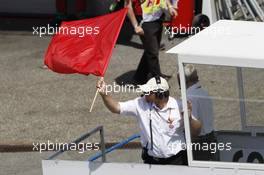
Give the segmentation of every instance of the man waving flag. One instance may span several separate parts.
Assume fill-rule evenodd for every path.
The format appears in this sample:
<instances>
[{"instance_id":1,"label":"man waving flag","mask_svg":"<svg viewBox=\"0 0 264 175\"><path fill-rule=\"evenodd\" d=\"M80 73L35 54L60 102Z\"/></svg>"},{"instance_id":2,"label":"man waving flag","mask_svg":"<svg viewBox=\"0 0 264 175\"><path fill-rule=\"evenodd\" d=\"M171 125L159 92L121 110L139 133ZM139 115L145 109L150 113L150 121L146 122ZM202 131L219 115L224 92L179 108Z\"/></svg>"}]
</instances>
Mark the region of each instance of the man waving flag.
<instances>
[{"instance_id":1,"label":"man waving flag","mask_svg":"<svg viewBox=\"0 0 264 175\"><path fill-rule=\"evenodd\" d=\"M76 73L88 75L89 74L93 74L97 76L104 76L106 70L115 44L127 12L127 8L123 8L125 9L109 14L89 19L72 21L70 22L63 22L62 24L56 32L56 35L52 39L46 52L44 62L47 67L57 73L69 74Z\"/></svg>"}]
</instances>

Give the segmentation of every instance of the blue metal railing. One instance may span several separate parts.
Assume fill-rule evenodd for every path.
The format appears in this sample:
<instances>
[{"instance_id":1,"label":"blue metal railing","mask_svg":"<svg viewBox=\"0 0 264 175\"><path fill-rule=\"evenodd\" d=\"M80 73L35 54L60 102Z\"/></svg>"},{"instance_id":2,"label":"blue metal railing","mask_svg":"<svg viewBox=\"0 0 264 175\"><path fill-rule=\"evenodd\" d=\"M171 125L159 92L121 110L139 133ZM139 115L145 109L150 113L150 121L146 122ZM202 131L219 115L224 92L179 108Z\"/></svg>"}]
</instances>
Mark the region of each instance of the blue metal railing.
<instances>
[{"instance_id":1,"label":"blue metal railing","mask_svg":"<svg viewBox=\"0 0 264 175\"><path fill-rule=\"evenodd\" d=\"M134 140L141 137L140 136L139 134L135 134L117 144L105 150L105 154L109 153L125 145ZM88 159L87 161L92 161L96 160L101 157L103 156L102 152L99 152L95 154L89 158Z\"/></svg>"},{"instance_id":2,"label":"blue metal railing","mask_svg":"<svg viewBox=\"0 0 264 175\"><path fill-rule=\"evenodd\" d=\"M100 135L100 140L101 150L100 154L101 152L102 161L104 162L106 161L105 152L105 148L104 135L104 131L103 126L99 126L94 129L84 134L75 140L68 144L69 145L71 145L73 143L77 144L81 142L83 140L88 138L92 135L93 135L99 131ZM52 159L69 150L70 149L65 146L59 150L50 156L49 156L47 160L52 160Z\"/></svg>"}]
</instances>

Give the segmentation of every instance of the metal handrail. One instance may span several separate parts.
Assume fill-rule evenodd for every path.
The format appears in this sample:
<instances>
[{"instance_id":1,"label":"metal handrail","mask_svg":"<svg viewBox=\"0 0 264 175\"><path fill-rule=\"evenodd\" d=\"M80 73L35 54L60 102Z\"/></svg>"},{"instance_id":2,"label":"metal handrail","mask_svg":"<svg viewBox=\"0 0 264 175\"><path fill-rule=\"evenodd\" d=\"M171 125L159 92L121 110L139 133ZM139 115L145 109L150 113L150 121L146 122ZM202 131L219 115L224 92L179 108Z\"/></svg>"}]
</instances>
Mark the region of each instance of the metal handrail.
<instances>
[{"instance_id":1,"label":"metal handrail","mask_svg":"<svg viewBox=\"0 0 264 175\"><path fill-rule=\"evenodd\" d=\"M106 148L105 154L109 153L127 144L133 140L138 139L136 138L140 138L140 135L139 134L135 134L117 144L107 149ZM100 153L97 153L89 158L87 161L92 161L96 160L101 157L104 156L103 154L99 152Z\"/></svg>"},{"instance_id":2,"label":"metal handrail","mask_svg":"<svg viewBox=\"0 0 264 175\"><path fill-rule=\"evenodd\" d=\"M102 162L105 162L106 160L106 155L105 157L106 152L105 147L104 135L104 131L103 126L99 126L94 129L82 135L81 136L70 143L69 142L69 146L71 144L79 144L82 140L86 139L92 135L99 131L100 133L100 144L101 148ZM59 150L55 153L50 156L49 156L47 160L50 160L56 157L64 152L69 150L69 148L64 145L62 149Z\"/></svg>"}]
</instances>

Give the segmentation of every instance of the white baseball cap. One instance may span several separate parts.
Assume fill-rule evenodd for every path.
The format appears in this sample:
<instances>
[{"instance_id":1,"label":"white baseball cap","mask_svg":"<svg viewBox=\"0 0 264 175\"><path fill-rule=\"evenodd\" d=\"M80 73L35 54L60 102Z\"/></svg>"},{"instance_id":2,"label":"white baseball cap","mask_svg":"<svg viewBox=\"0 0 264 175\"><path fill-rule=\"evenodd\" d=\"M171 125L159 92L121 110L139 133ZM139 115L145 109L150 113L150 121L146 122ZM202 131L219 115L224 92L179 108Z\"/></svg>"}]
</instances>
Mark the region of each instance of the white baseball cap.
<instances>
[{"instance_id":1,"label":"white baseball cap","mask_svg":"<svg viewBox=\"0 0 264 175\"><path fill-rule=\"evenodd\" d=\"M146 84L142 85L139 86L140 90L143 92L147 93L152 91L156 91L159 90L164 91L164 92L169 90L169 86L167 81L164 78L160 77L154 77L150 79Z\"/></svg>"}]
</instances>

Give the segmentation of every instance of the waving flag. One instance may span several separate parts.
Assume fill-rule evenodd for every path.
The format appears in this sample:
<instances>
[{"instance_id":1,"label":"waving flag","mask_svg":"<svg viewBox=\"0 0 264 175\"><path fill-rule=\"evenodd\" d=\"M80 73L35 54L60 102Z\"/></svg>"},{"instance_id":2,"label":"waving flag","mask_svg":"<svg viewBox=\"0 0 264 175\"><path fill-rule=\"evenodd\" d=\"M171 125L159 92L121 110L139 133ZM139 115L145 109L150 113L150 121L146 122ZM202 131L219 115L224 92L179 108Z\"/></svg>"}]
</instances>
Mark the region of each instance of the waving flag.
<instances>
[{"instance_id":1,"label":"waving flag","mask_svg":"<svg viewBox=\"0 0 264 175\"><path fill-rule=\"evenodd\" d=\"M44 63L53 71L58 73L69 74L76 73L88 75L89 74L93 74L97 76L104 76L106 70L115 44L127 12L127 7L121 10L110 14L89 19L72 21L70 22L63 22L61 26L56 30L56 33L52 39L46 52L45 57Z\"/></svg>"}]
</instances>

